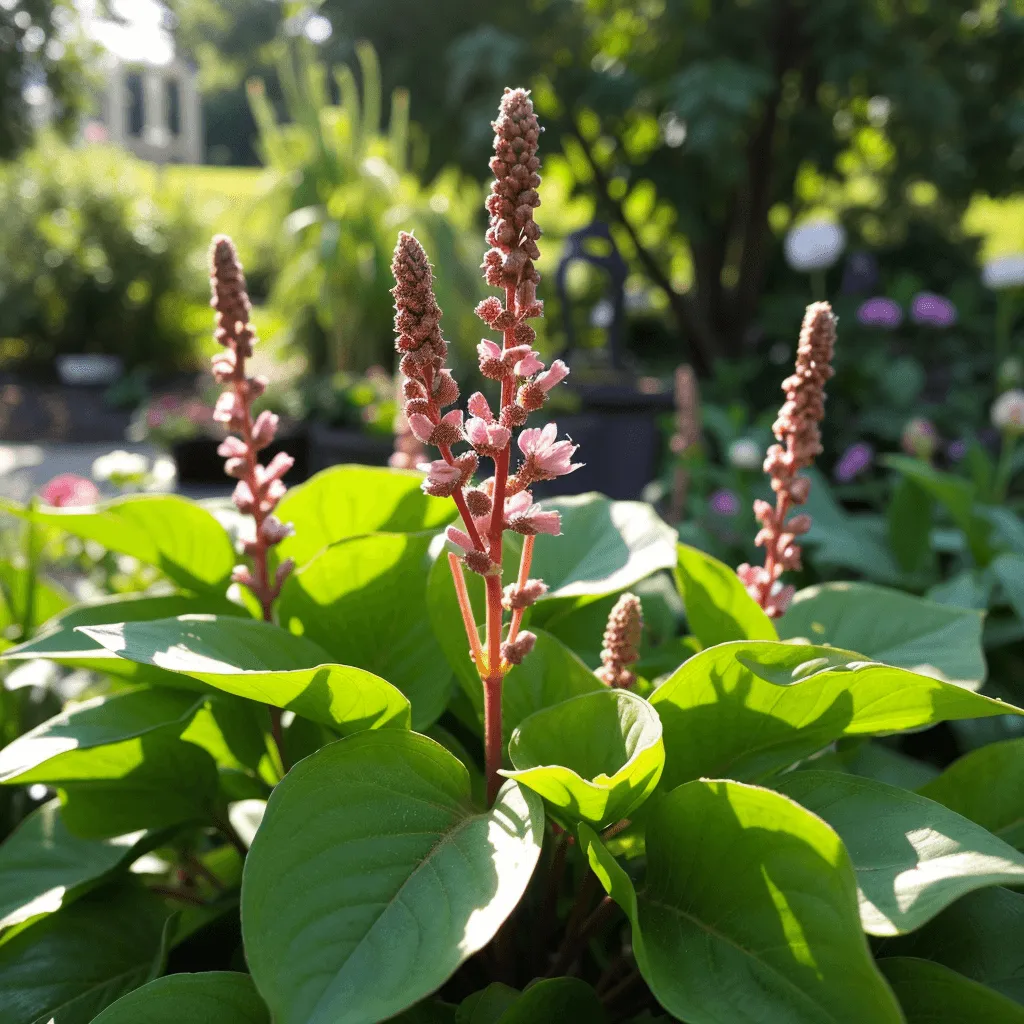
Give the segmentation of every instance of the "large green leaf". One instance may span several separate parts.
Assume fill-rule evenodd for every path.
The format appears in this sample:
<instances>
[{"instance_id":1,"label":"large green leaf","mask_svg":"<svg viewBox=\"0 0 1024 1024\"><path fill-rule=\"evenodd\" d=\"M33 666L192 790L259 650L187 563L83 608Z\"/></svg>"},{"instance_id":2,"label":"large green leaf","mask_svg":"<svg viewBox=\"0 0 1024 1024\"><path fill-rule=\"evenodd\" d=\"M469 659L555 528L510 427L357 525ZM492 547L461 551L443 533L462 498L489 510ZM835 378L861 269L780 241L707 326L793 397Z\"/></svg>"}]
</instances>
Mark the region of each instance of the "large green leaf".
<instances>
[{"instance_id":1,"label":"large green leaf","mask_svg":"<svg viewBox=\"0 0 1024 1024\"><path fill-rule=\"evenodd\" d=\"M1009 705L934 678L864 660L861 656L834 648L771 642L735 642L708 649L685 662L650 698L663 721L666 756L664 784L671 787L696 778L719 776L756 781L817 751L842 736L886 733L918 728L947 720L1023 713Z\"/></svg>"},{"instance_id":2,"label":"large green leaf","mask_svg":"<svg viewBox=\"0 0 1024 1024\"><path fill-rule=\"evenodd\" d=\"M659 570L676 568L676 533L657 514L651 506L641 502L611 500L601 494L589 493L576 496L544 500L544 508L559 510L562 517L562 536L540 536L536 537L531 576L545 580L549 588L544 600L568 597L597 596L622 590Z\"/></svg>"},{"instance_id":3,"label":"large green leaf","mask_svg":"<svg viewBox=\"0 0 1024 1024\"><path fill-rule=\"evenodd\" d=\"M538 1024L543 1021L558 1022L585 1021L589 1024L603 1024L606 1018L603 1006L593 987L576 978L559 977L540 980L518 995L512 1003L497 1019L497 1024Z\"/></svg>"},{"instance_id":4,"label":"large green leaf","mask_svg":"<svg viewBox=\"0 0 1024 1024\"><path fill-rule=\"evenodd\" d=\"M1002 553L994 559L991 566L993 572L1001 585L1006 599L1020 618L1024 618L1024 554L1016 553Z\"/></svg>"},{"instance_id":5,"label":"large green leaf","mask_svg":"<svg viewBox=\"0 0 1024 1024\"><path fill-rule=\"evenodd\" d=\"M696 548L680 543L677 547L678 557L675 573L678 588L683 597L690 630L706 648L733 640L775 640L779 637L772 622L758 604L750 596L732 568Z\"/></svg>"},{"instance_id":6,"label":"large green leaf","mask_svg":"<svg viewBox=\"0 0 1024 1024\"><path fill-rule=\"evenodd\" d=\"M948 907L922 928L908 935L889 939L880 945L880 956L916 957L937 962L959 973L993 988L1020 1003L1024 1003L1024 894L994 887L968 894Z\"/></svg>"},{"instance_id":7,"label":"large green leaf","mask_svg":"<svg viewBox=\"0 0 1024 1024\"><path fill-rule=\"evenodd\" d=\"M853 868L839 838L825 823L783 795L734 782L701 780L681 786L653 804L646 831L647 873L645 889L637 893L628 877L586 824L580 828L580 839L594 871L631 920L633 950L641 972L659 1002L672 1016L701 1024L902 1024L898 1006L873 964L860 925Z\"/></svg>"},{"instance_id":8,"label":"large green leaf","mask_svg":"<svg viewBox=\"0 0 1024 1024\"><path fill-rule=\"evenodd\" d=\"M991 885L1024 885L1024 856L973 822L922 796L873 780L835 772L803 771L787 774L777 787L826 821L837 832L847 848L857 874L862 924L869 934L884 936L906 933L920 927L963 894Z\"/></svg>"},{"instance_id":9,"label":"large green leaf","mask_svg":"<svg viewBox=\"0 0 1024 1024\"><path fill-rule=\"evenodd\" d=\"M1024 739L1018 738L992 743L966 754L951 765L937 778L922 786L918 791L924 796L943 805L975 822L1020 850L1024 850Z\"/></svg>"},{"instance_id":10,"label":"large green leaf","mask_svg":"<svg viewBox=\"0 0 1024 1024\"><path fill-rule=\"evenodd\" d=\"M193 693L159 688L141 688L113 696L96 698L73 706L20 737L0 752L0 782L23 781L25 773L56 759L73 753L137 738L154 731L174 727L180 732L202 705L203 698Z\"/></svg>"},{"instance_id":11,"label":"large green leaf","mask_svg":"<svg viewBox=\"0 0 1024 1024\"><path fill-rule=\"evenodd\" d=\"M95 891L19 933L0 946L0 1024L88 1024L99 1011L125 993L155 977L162 970L168 912L161 901L138 886L121 882Z\"/></svg>"},{"instance_id":12,"label":"large green leaf","mask_svg":"<svg viewBox=\"0 0 1024 1024\"><path fill-rule=\"evenodd\" d=\"M190 974L177 974L157 979L123 996L96 1017L92 1024L207 1024L270 1024L269 1014L248 975L229 971Z\"/></svg>"},{"instance_id":13,"label":"large green leaf","mask_svg":"<svg viewBox=\"0 0 1024 1024\"><path fill-rule=\"evenodd\" d=\"M943 966L924 960L900 957L880 960L879 966L900 1001L907 1024L1024 1024L1024 1008L1002 995Z\"/></svg>"},{"instance_id":14,"label":"large green leaf","mask_svg":"<svg viewBox=\"0 0 1024 1024\"><path fill-rule=\"evenodd\" d=\"M145 834L137 832L104 840L86 840L69 833L62 820L59 804L53 801L37 809L0 845L0 930L58 910L101 882L111 873L137 856Z\"/></svg>"},{"instance_id":15,"label":"large green leaf","mask_svg":"<svg viewBox=\"0 0 1024 1024\"><path fill-rule=\"evenodd\" d=\"M385 730L361 733L330 744L296 765L274 791L245 865L242 896L242 925L248 961L257 985L278 1024L346 1024L382 1020L415 1003L441 985L464 960L489 941L520 900L540 855L544 811L538 797L511 781L504 786L492 811L478 814L470 804L470 779L462 763L436 742L412 732Z\"/></svg>"},{"instance_id":16,"label":"large green leaf","mask_svg":"<svg viewBox=\"0 0 1024 1024\"><path fill-rule=\"evenodd\" d=\"M63 530L76 536L95 541L112 551L129 555L146 564L155 566L177 583L191 589L226 589L236 558L230 539L216 518L197 504L175 495L134 495L115 499L93 508L38 508L32 511L6 501L2 506L5 510Z\"/></svg>"},{"instance_id":17,"label":"large green leaf","mask_svg":"<svg viewBox=\"0 0 1024 1024\"><path fill-rule=\"evenodd\" d=\"M516 770L502 773L539 793L554 808L561 819L574 825L583 820L599 829L627 817L656 789L664 763L661 723L655 710L641 697L624 690L605 690L586 694L542 710L523 720L513 734L508 751Z\"/></svg>"},{"instance_id":18,"label":"large green leaf","mask_svg":"<svg viewBox=\"0 0 1024 1024\"><path fill-rule=\"evenodd\" d=\"M302 635L321 645L335 660L373 672L397 686L410 699L414 728L424 729L441 715L451 692L451 671L435 638L426 604L426 586L430 563L428 552L432 538L429 534L381 533L343 540L322 551L287 579L278 603L279 620L291 632Z\"/></svg>"},{"instance_id":19,"label":"large green leaf","mask_svg":"<svg viewBox=\"0 0 1024 1024\"><path fill-rule=\"evenodd\" d=\"M387 725L409 727L409 703L399 691L384 680L360 668L330 664L330 655L306 637L296 636L272 624L250 619L203 616L185 616L172 619L81 628L82 632L122 658L159 667L235 695L295 711L303 716L348 732Z\"/></svg>"},{"instance_id":20,"label":"large green leaf","mask_svg":"<svg viewBox=\"0 0 1024 1024\"><path fill-rule=\"evenodd\" d=\"M348 465L332 467L317 474L305 483L289 491L278 506L277 513L283 522L292 522L296 532L284 541L278 549L281 557L291 557L301 566L327 547L343 539L377 532L404 533L436 529L454 520L458 514L452 500L428 497L421 490L422 474L392 469Z\"/></svg>"},{"instance_id":21,"label":"large green leaf","mask_svg":"<svg viewBox=\"0 0 1024 1024\"><path fill-rule=\"evenodd\" d=\"M26 660L45 658L70 667L79 667L141 682L173 682L173 677L163 670L119 658L97 642L78 631L77 627L168 618L187 614L210 613L245 615L243 609L214 594L209 593L201 595L174 594L154 597L133 595L120 595L89 604L75 606L46 623L35 638L3 652L3 659Z\"/></svg>"},{"instance_id":22,"label":"large green leaf","mask_svg":"<svg viewBox=\"0 0 1024 1024\"><path fill-rule=\"evenodd\" d=\"M986 673L982 642L983 613L937 603L892 589L865 583L829 583L801 590L779 623L782 639L802 638L812 643L829 645L856 652L883 663L922 672L975 689L982 683Z\"/></svg>"}]
</instances>

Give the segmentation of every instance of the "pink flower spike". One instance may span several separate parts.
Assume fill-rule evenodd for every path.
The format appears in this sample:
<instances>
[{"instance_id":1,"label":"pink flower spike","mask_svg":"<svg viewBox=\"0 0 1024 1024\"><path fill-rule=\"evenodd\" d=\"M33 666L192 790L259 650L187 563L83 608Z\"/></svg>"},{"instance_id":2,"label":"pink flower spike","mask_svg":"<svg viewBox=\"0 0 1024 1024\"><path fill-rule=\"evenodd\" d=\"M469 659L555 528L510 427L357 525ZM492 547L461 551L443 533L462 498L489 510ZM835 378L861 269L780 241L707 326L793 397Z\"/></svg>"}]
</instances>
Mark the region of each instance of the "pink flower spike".
<instances>
[{"instance_id":1,"label":"pink flower spike","mask_svg":"<svg viewBox=\"0 0 1024 1024\"><path fill-rule=\"evenodd\" d=\"M535 380L535 384L541 388L545 393L568 376L570 370L562 360L555 360L547 371L539 375Z\"/></svg>"},{"instance_id":2,"label":"pink flower spike","mask_svg":"<svg viewBox=\"0 0 1024 1024\"><path fill-rule=\"evenodd\" d=\"M514 370L517 377L529 377L544 369L545 364L537 357L537 353L531 350L529 354L515 364Z\"/></svg>"},{"instance_id":3,"label":"pink flower spike","mask_svg":"<svg viewBox=\"0 0 1024 1024\"><path fill-rule=\"evenodd\" d=\"M468 399L468 410L471 416L487 421L489 423L494 421L494 416L484 395L480 392L476 392Z\"/></svg>"},{"instance_id":4,"label":"pink flower spike","mask_svg":"<svg viewBox=\"0 0 1024 1024\"><path fill-rule=\"evenodd\" d=\"M453 526L448 526L445 532L446 538L452 543L466 551L471 551L475 549L475 545L469 536L461 530Z\"/></svg>"},{"instance_id":5,"label":"pink flower spike","mask_svg":"<svg viewBox=\"0 0 1024 1024\"><path fill-rule=\"evenodd\" d=\"M434 425L428 417L422 413L414 413L408 417L408 424L414 435L417 439L423 443L428 443L431 435L434 429Z\"/></svg>"}]
</instances>

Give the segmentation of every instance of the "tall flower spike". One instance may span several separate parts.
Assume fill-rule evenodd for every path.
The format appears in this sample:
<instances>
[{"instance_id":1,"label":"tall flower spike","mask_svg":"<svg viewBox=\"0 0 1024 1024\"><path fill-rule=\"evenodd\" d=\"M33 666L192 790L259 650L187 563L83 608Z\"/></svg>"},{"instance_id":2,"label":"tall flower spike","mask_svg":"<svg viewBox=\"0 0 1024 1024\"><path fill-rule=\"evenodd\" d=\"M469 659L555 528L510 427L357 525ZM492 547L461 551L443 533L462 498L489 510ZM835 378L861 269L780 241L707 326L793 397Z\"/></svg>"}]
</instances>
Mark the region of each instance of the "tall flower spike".
<instances>
[{"instance_id":1,"label":"tall flower spike","mask_svg":"<svg viewBox=\"0 0 1024 1024\"><path fill-rule=\"evenodd\" d=\"M601 667L596 670L597 677L609 687L631 688L636 680L636 675L628 668L638 660L643 626L642 608L640 599L631 593L624 593L612 607L604 634L601 655Z\"/></svg>"},{"instance_id":2,"label":"tall flower spike","mask_svg":"<svg viewBox=\"0 0 1024 1024\"><path fill-rule=\"evenodd\" d=\"M265 380L246 374L246 361L252 354L256 338L249 321L251 309L242 268L231 239L218 234L211 245L211 304L216 311L215 339L226 349L212 358L215 379L228 386L215 405L214 419L224 424L230 434L219 447L227 475L238 480L232 499L241 513L253 516L255 526L253 538L242 546L253 566L238 565L231 578L250 589L260 604L265 621L271 621L273 603L294 564L285 559L271 579L268 551L291 533L291 524L282 524L273 513L286 489L282 479L295 462L290 455L278 453L267 467L258 462L258 452L273 442L279 419L265 410L253 422L252 403L265 391Z\"/></svg>"},{"instance_id":3,"label":"tall flower spike","mask_svg":"<svg viewBox=\"0 0 1024 1024\"><path fill-rule=\"evenodd\" d=\"M806 502L810 485L808 478L797 475L811 465L822 449L819 425L824 415L825 385L834 372L831 365L836 337L836 319L828 302L817 302L807 307L801 331L794 374L782 382L786 400L772 429L779 443L769 449L764 465L775 494L775 505L759 500L754 503L755 516L762 526L754 543L766 550L764 566L740 565L737 574L751 595L771 618L783 615L792 599L795 588L781 585L782 572L801 568L801 549L795 539L810 529L811 519L806 513L786 519L792 507Z\"/></svg>"}]
</instances>

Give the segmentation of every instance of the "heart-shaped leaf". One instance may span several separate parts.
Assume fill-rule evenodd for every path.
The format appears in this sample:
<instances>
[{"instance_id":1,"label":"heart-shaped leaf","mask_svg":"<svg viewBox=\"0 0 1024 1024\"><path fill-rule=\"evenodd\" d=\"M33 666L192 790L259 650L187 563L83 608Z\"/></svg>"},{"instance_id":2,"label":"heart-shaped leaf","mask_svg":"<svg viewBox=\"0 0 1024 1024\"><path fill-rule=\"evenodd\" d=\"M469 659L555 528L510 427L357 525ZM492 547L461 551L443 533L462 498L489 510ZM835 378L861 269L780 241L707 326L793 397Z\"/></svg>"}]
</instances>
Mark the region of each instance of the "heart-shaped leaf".
<instances>
[{"instance_id":1,"label":"heart-shaped leaf","mask_svg":"<svg viewBox=\"0 0 1024 1024\"><path fill-rule=\"evenodd\" d=\"M453 501L426 496L419 487L424 477L417 473L373 467L346 465L332 467L317 474L305 483L290 490L278 506L277 513L282 521L294 524L295 532L279 546L280 556L293 558L301 567L325 548L343 539L377 532L410 533L437 529L454 520L458 514Z\"/></svg>"},{"instance_id":2,"label":"heart-shaped leaf","mask_svg":"<svg viewBox=\"0 0 1024 1024\"><path fill-rule=\"evenodd\" d=\"M697 548L679 544L677 550L676 581L683 598L690 630L705 647L736 640L775 640L779 637L772 622L748 593L733 569Z\"/></svg>"},{"instance_id":3,"label":"heart-shaped leaf","mask_svg":"<svg viewBox=\"0 0 1024 1024\"><path fill-rule=\"evenodd\" d=\"M65 1024L89 1024L99 1011L123 994L154 978L163 968L168 913L161 901L139 886L120 882L97 890L13 936L0 947L0 1020L5 1024L46 1024L51 1020Z\"/></svg>"},{"instance_id":4,"label":"heart-shaped leaf","mask_svg":"<svg viewBox=\"0 0 1024 1024\"><path fill-rule=\"evenodd\" d=\"M348 1024L385 1019L420 1000L441 985L464 960L489 941L520 900L540 855L544 810L538 797L511 781L504 786L492 811L477 813L470 804L470 779L464 767L449 751L422 735L396 730L359 733L326 746L296 765L274 791L244 867L241 923L248 961L257 985L278 1024Z\"/></svg>"},{"instance_id":5,"label":"heart-shaped leaf","mask_svg":"<svg viewBox=\"0 0 1024 1024\"><path fill-rule=\"evenodd\" d=\"M172 678L163 670L118 658L104 647L76 629L80 626L92 626L116 622L153 620L189 614L215 613L245 615L244 610L213 594L200 595L175 594L155 597L119 596L84 605L77 605L47 622L35 638L3 652L3 658L17 661L44 658L69 667L80 667L139 682L168 682Z\"/></svg>"},{"instance_id":6,"label":"heart-shaped leaf","mask_svg":"<svg viewBox=\"0 0 1024 1024\"><path fill-rule=\"evenodd\" d=\"M664 785L671 787L698 777L724 776L744 780L759 780L815 752L843 735L870 735L918 728L942 721L1022 713L1015 707L930 677L864 660L861 656L833 648L771 642L735 642L705 650L683 664L650 698L663 722L666 753Z\"/></svg>"},{"instance_id":7,"label":"heart-shaped leaf","mask_svg":"<svg viewBox=\"0 0 1024 1024\"><path fill-rule=\"evenodd\" d=\"M53 801L32 812L0 846L0 930L55 912L103 881L108 875L135 858L144 846L146 834L137 832L104 840L86 840L69 833L63 822L58 802Z\"/></svg>"},{"instance_id":8,"label":"heart-shaped leaf","mask_svg":"<svg viewBox=\"0 0 1024 1024\"><path fill-rule=\"evenodd\" d=\"M994 887L970 893L953 903L922 928L908 935L888 939L880 945L879 954L884 957L914 957L937 962L973 980L991 987L1019 1003L1024 1003L1024 894Z\"/></svg>"},{"instance_id":9,"label":"heart-shaped leaf","mask_svg":"<svg viewBox=\"0 0 1024 1024\"><path fill-rule=\"evenodd\" d=\"M890 936L915 930L965 893L987 886L1024 884L1024 856L971 821L926 798L877 781L834 772L804 771L787 774L776 787L825 820L839 835L848 850L857 875L862 925L870 935Z\"/></svg>"},{"instance_id":10,"label":"heart-shaped leaf","mask_svg":"<svg viewBox=\"0 0 1024 1024\"><path fill-rule=\"evenodd\" d=\"M521 994L517 995L512 1003L496 1020L498 1024L536 1024L541 1021L585 1021L589 1024L602 1024L606 1019L604 1008L593 987L576 978L560 977L543 979L533 984Z\"/></svg>"},{"instance_id":11,"label":"heart-shaped leaf","mask_svg":"<svg viewBox=\"0 0 1024 1024\"><path fill-rule=\"evenodd\" d=\"M839 838L826 824L785 796L736 782L701 780L681 786L653 804L646 828L647 875L644 890L636 892L629 878L588 826L580 826L580 841L597 876L632 921L632 946L640 971L661 1005L673 1016L695 1024L867 1024L903 1024L899 1009L874 965L860 926L853 868Z\"/></svg>"},{"instance_id":12,"label":"heart-shaped leaf","mask_svg":"<svg viewBox=\"0 0 1024 1024\"><path fill-rule=\"evenodd\" d=\"M359 668L330 664L330 656L314 642L290 633L274 625L250 619L208 616L186 616L170 619L79 628L82 632L121 658L166 669L181 678L194 679L228 693L280 707L348 733L388 725L409 727L409 704L405 697L386 681Z\"/></svg>"},{"instance_id":13,"label":"heart-shaped leaf","mask_svg":"<svg viewBox=\"0 0 1024 1024\"><path fill-rule=\"evenodd\" d=\"M895 590L866 583L830 583L801 590L779 623L782 639L801 638L816 644L827 644L849 651L854 651L886 664L923 672L972 689L978 688L987 674L982 645L983 613L937 603Z\"/></svg>"},{"instance_id":14,"label":"heart-shaped leaf","mask_svg":"<svg viewBox=\"0 0 1024 1024\"><path fill-rule=\"evenodd\" d=\"M96 1017L93 1024L190 1024L270 1024L270 1016L248 975L234 972L209 972L192 974L175 974L155 980L121 997Z\"/></svg>"},{"instance_id":15,"label":"heart-shaped leaf","mask_svg":"<svg viewBox=\"0 0 1024 1024\"><path fill-rule=\"evenodd\" d=\"M71 752L120 743L157 730L176 727L179 733L203 705L203 698L191 693L160 688L140 688L114 696L97 698L75 705L20 737L0 751L0 782L23 781L25 773Z\"/></svg>"},{"instance_id":16,"label":"heart-shaped leaf","mask_svg":"<svg viewBox=\"0 0 1024 1024\"><path fill-rule=\"evenodd\" d=\"M336 661L372 672L388 680L406 694L411 704L413 727L426 728L442 714L451 691L451 672L435 639L426 604L426 585L430 564L428 553L432 538L429 534L381 533L343 540L323 550L287 579L278 603L279 620L288 629L320 644Z\"/></svg>"},{"instance_id":17,"label":"heart-shaped leaf","mask_svg":"<svg viewBox=\"0 0 1024 1024\"><path fill-rule=\"evenodd\" d=\"M1024 1024L1024 1008L1004 996L941 965L914 958L888 958L880 961L879 966L900 1001L907 1024Z\"/></svg>"},{"instance_id":18,"label":"heart-shaped leaf","mask_svg":"<svg viewBox=\"0 0 1024 1024\"><path fill-rule=\"evenodd\" d=\"M937 778L920 787L920 794L947 807L982 826L1018 849L1024 849L1024 739L1010 739L992 743L968 753L953 763Z\"/></svg>"},{"instance_id":19,"label":"heart-shaped leaf","mask_svg":"<svg viewBox=\"0 0 1024 1024\"><path fill-rule=\"evenodd\" d=\"M574 824L584 820L598 829L627 817L652 793L659 781L664 761L661 724L656 711L642 698L626 690L605 690L580 696L542 710L523 720L513 734L508 753L517 770L501 772L544 797L562 820Z\"/></svg>"},{"instance_id":20,"label":"heart-shaped leaf","mask_svg":"<svg viewBox=\"0 0 1024 1024\"><path fill-rule=\"evenodd\" d=\"M171 579L189 589L222 591L227 588L236 557L229 537L215 517L199 505L177 495L130 495L90 508L37 508L30 511L11 502L2 502L3 509L65 531L81 538L95 541L109 550L129 555L148 565L156 566Z\"/></svg>"}]
</instances>

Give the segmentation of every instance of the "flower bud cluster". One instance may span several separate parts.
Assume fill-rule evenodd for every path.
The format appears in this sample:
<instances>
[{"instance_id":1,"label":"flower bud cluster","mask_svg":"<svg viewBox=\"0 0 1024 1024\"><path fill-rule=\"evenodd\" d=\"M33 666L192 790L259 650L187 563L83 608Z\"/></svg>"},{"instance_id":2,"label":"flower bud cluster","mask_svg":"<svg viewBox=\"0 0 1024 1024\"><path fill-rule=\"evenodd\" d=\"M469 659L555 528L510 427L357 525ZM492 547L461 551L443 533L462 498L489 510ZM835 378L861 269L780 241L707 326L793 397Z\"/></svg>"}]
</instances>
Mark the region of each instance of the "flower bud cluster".
<instances>
[{"instance_id":1,"label":"flower bud cluster","mask_svg":"<svg viewBox=\"0 0 1024 1024\"><path fill-rule=\"evenodd\" d=\"M631 593L623 593L610 612L603 638L603 647L601 653L601 665L596 671L597 677L609 687L631 688L637 679L629 667L638 660L643 627L642 605L640 599Z\"/></svg>"},{"instance_id":2,"label":"flower bud cluster","mask_svg":"<svg viewBox=\"0 0 1024 1024\"><path fill-rule=\"evenodd\" d=\"M754 503L755 516L761 527L754 542L766 552L764 566L755 566L745 563L737 568L737 574L749 592L770 617L780 617L787 610L795 589L781 584L781 573L801 568L801 548L796 539L811 527L810 515L801 514L787 520L791 507L806 502L810 485L809 478L797 474L811 465L822 449L819 425L824 415L825 384L834 373L831 365L836 335L836 319L828 303L819 302L808 306L803 322L794 373L782 383L786 399L773 428L778 443L769 448L764 466L776 498L775 505L761 499Z\"/></svg>"},{"instance_id":3,"label":"flower bud cluster","mask_svg":"<svg viewBox=\"0 0 1024 1024\"><path fill-rule=\"evenodd\" d=\"M239 511L254 518L255 530L252 539L243 542L243 549L253 564L235 566L231 579L249 588L259 601L265 618L270 620L272 604L293 567L292 560L285 560L270 578L269 549L291 534L291 524L283 524L273 513L286 490L283 478L295 462L287 453L280 452L266 465L261 465L257 455L274 441L278 427L278 416L266 410L252 420L252 405L266 390L266 380L246 373L246 359L252 356L256 339L249 320L251 309L242 269L233 243L224 235L215 236L211 249L211 306L216 310L215 338L224 349L212 358L212 375L226 388L217 401L212 417L230 432L217 450L225 460L226 475L238 480L232 498Z\"/></svg>"}]
</instances>

